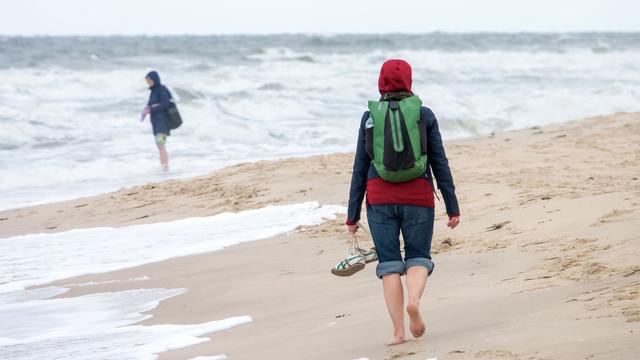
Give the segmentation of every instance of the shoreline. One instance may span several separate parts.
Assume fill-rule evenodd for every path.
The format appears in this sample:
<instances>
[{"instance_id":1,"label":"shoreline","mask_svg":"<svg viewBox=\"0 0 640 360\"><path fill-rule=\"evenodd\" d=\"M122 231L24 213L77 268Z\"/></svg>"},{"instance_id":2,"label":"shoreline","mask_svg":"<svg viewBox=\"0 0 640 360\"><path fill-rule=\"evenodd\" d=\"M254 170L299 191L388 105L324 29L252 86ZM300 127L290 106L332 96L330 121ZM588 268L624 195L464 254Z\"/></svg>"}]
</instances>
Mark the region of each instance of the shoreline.
<instances>
[{"instance_id":1,"label":"shoreline","mask_svg":"<svg viewBox=\"0 0 640 360\"><path fill-rule=\"evenodd\" d=\"M433 249L437 270L428 284L423 306L428 328L426 338L393 348L381 346L391 330L373 265L349 279L333 278L328 271L344 253L345 236L342 217L269 239L242 244L210 253L182 257L103 274L87 275L53 282L56 287L92 281L126 280L71 288L63 297L139 288L188 288L189 292L161 302L143 324L196 323L248 313L255 322L213 335L211 341L159 354L160 359L178 359L224 353L231 359L277 358L281 359L318 358L423 359L429 357L452 359L534 359L565 358L568 351L574 358L631 359L640 349L636 342L640 326L640 237L640 182L637 171L640 167L640 114L634 113L591 118L445 143L460 198L462 222L454 232L445 228L443 202L437 202ZM290 204L314 200L324 204L346 205L353 153L337 154L239 164L199 177L144 185L92 197L1 212L0 237L37 232L60 232L68 229L153 223L257 208L272 204ZM548 336L548 328L554 328L554 339Z\"/></svg>"},{"instance_id":2,"label":"shoreline","mask_svg":"<svg viewBox=\"0 0 640 360\"><path fill-rule=\"evenodd\" d=\"M263 190L258 181L249 182L242 178L241 184L234 184L232 180L238 179L243 172L255 175L264 179L264 173L273 173L278 166L295 166L301 163L319 161L319 168L328 168L328 163L337 161L345 166L331 175L339 175L340 179L350 181L353 152L337 152L335 153L244 162L214 170L207 174L124 187L115 191L65 200L30 205L17 208L0 210L0 234L0 238L39 233L50 233L82 228L109 226L114 227L178 220L189 217L210 216L227 211L239 211L256 208L262 204L291 204L304 199L311 199L315 189L302 186L297 191L304 196L297 196L278 188L280 197L269 194L261 200ZM445 140L446 149L473 144L497 137L509 140L508 134L517 134L538 133L542 129L552 130L593 119L632 115L636 113L617 113L609 115L602 115L539 126L528 127L481 135ZM167 191L171 201L189 212L185 213L178 213L172 209L158 209L156 205L162 201L162 191ZM115 214L99 207L116 208L133 216ZM198 210L191 206L183 206L186 201L196 202ZM319 183L306 176L305 180L314 185ZM348 189L341 204L345 206ZM236 191L238 196L227 196ZM275 171L276 177L284 171ZM214 204L201 204L209 200ZM223 203L214 200L224 198Z\"/></svg>"}]
</instances>

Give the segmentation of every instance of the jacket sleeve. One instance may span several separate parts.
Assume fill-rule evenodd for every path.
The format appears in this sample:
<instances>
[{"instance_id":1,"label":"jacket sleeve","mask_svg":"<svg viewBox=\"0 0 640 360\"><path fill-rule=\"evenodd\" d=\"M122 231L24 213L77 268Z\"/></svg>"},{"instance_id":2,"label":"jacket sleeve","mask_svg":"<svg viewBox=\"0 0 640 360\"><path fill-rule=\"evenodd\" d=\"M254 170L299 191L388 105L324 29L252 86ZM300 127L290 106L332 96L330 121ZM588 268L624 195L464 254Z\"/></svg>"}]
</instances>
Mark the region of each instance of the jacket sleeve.
<instances>
[{"instance_id":1,"label":"jacket sleeve","mask_svg":"<svg viewBox=\"0 0 640 360\"><path fill-rule=\"evenodd\" d=\"M427 121L427 135L428 142L427 153L428 163L433 173L439 189L443 197L448 216L459 216L460 212L455 190L455 186L444 148L436 117L431 110L423 107L422 112Z\"/></svg>"},{"instance_id":2,"label":"jacket sleeve","mask_svg":"<svg viewBox=\"0 0 640 360\"><path fill-rule=\"evenodd\" d=\"M163 86L159 90L159 97L160 102L156 104L151 104L150 109L151 114L155 113L162 112L167 110L171 104L171 96L167 88Z\"/></svg>"},{"instance_id":3,"label":"jacket sleeve","mask_svg":"<svg viewBox=\"0 0 640 360\"><path fill-rule=\"evenodd\" d=\"M354 162L350 188L348 207L348 211L346 223L348 225L353 225L360 220L361 210L366 188L367 174L372 160L366 152L365 141L365 132L364 125L369 115L368 111L363 114L360 125Z\"/></svg>"}]
</instances>

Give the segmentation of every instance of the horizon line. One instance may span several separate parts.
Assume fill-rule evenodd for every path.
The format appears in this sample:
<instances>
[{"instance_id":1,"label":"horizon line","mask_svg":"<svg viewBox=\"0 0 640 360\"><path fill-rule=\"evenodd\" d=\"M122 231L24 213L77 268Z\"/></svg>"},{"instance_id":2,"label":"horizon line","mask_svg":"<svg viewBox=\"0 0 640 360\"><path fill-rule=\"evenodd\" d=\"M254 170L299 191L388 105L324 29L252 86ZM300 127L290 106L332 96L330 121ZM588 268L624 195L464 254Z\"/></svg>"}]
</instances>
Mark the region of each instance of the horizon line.
<instances>
[{"instance_id":1,"label":"horizon line","mask_svg":"<svg viewBox=\"0 0 640 360\"><path fill-rule=\"evenodd\" d=\"M29 34L7 33L0 33L0 37L9 38L9 37L18 38L73 37L181 37L188 36L199 37L222 36L235 36L239 37L246 36L254 37L269 36L312 36L329 37L342 36L365 35L432 35L436 34L455 35L472 35L476 34L493 35L542 35L565 34L571 35L584 34L640 34L640 30L580 30L558 31L537 30L517 31L449 31L433 30L435 31L415 32L404 32L400 31L388 32L288 32L242 33L135 33L126 34L120 33L102 34L98 33L92 34Z\"/></svg>"}]
</instances>

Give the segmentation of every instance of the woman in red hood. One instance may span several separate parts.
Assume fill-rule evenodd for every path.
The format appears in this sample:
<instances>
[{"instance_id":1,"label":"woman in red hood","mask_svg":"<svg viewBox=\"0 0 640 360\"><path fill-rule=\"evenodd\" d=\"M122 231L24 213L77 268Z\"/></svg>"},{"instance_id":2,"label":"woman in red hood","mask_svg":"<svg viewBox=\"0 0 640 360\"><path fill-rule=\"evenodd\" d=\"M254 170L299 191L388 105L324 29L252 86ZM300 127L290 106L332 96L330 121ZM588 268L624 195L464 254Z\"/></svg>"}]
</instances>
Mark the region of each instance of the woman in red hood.
<instances>
[{"instance_id":1,"label":"woman in red hood","mask_svg":"<svg viewBox=\"0 0 640 360\"><path fill-rule=\"evenodd\" d=\"M460 216L453 180L435 116L429 108L422 106L418 118L426 124L426 172L417 178L404 182L391 182L383 180L372 165L372 155L367 150L366 129L373 124L370 112L365 112L361 120L352 176L346 225L351 233L357 233L363 199L367 195L367 218L379 259L375 274L382 280L385 301L393 324L393 336L386 344L395 345L405 342L404 315L404 292L401 276L406 275L408 301L406 308L410 321L409 328L414 337L421 337L425 331L425 325L420 312L420 302L428 276L435 270L430 252L434 218L434 197L433 176L443 197L449 218L447 225L453 229L458 225ZM382 102L398 102L415 96L412 92L412 69L405 60L388 60L381 67L378 85ZM400 232L404 241L404 258L401 253ZM416 119L418 114L413 114Z\"/></svg>"}]
</instances>

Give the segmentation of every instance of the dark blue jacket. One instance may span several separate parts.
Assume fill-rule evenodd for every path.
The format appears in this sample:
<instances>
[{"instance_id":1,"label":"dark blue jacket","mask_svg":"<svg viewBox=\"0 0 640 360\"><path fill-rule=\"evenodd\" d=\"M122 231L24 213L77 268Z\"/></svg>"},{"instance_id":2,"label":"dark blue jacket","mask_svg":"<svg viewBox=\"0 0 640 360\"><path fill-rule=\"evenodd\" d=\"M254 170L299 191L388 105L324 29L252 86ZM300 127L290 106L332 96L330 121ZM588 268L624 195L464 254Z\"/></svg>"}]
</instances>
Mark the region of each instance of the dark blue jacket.
<instances>
[{"instance_id":1,"label":"dark blue jacket","mask_svg":"<svg viewBox=\"0 0 640 360\"><path fill-rule=\"evenodd\" d=\"M427 119L427 161L428 167L424 175L431 183L433 188L432 171L444 200L447 213L451 216L460 214L453 180L443 145L441 136L436 118L432 111L426 107L421 107L421 119ZM370 115L368 110L363 115L360 126L351 182L347 217L350 222L355 222L360 219L361 209L365 194L367 180L378 177L375 167L371 165L372 160L366 152L365 143L365 124Z\"/></svg>"},{"instance_id":2,"label":"dark blue jacket","mask_svg":"<svg viewBox=\"0 0 640 360\"><path fill-rule=\"evenodd\" d=\"M161 133L168 135L170 135L170 130L168 124L168 118L166 111L171 104L172 96L168 89L163 85L161 83L159 75L156 71L152 71L147 74L147 77L154 81L154 85L150 89L150 94L148 104L150 111L151 122L154 135ZM155 106L151 105L158 104Z\"/></svg>"}]
</instances>

